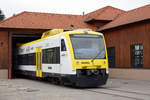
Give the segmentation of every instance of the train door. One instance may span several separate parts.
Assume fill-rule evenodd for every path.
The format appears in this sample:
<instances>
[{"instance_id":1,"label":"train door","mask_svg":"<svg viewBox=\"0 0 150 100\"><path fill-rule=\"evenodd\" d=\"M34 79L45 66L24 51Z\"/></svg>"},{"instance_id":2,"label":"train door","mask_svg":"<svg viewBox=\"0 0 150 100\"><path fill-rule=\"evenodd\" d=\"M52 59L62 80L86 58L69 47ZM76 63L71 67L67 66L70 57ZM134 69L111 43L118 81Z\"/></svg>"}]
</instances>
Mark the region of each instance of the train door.
<instances>
[{"instance_id":1,"label":"train door","mask_svg":"<svg viewBox=\"0 0 150 100\"><path fill-rule=\"evenodd\" d=\"M65 73L66 70L67 72L67 67L66 66L68 62L67 61L67 50L66 46L65 39L61 39L61 46L60 59L60 71L61 73Z\"/></svg>"},{"instance_id":2,"label":"train door","mask_svg":"<svg viewBox=\"0 0 150 100\"><path fill-rule=\"evenodd\" d=\"M36 47L36 77L42 77L42 47L38 47L37 49Z\"/></svg>"}]
</instances>

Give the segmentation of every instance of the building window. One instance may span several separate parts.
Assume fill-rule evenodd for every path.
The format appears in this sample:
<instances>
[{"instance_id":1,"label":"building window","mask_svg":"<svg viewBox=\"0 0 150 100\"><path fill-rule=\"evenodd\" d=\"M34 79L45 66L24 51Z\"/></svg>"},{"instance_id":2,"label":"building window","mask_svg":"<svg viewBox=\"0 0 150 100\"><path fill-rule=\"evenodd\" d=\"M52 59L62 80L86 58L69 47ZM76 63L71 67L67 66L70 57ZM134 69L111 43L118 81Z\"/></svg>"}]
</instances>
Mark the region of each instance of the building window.
<instances>
[{"instance_id":1,"label":"building window","mask_svg":"<svg viewBox=\"0 0 150 100\"><path fill-rule=\"evenodd\" d=\"M142 68L143 66L143 45L141 44L134 44L136 45L131 45L131 67L134 68Z\"/></svg>"},{"instance_id":2,"label":"building window","mask_svg":"<svg viewBox=\"0 0 150 100\"><path fill-rule=\"evenodd\" d=\"M108 58L109 66L110 68L114 68L115 66L115 47L109 47L108 49L107 47Z\"/></svg>"}]
</instances>

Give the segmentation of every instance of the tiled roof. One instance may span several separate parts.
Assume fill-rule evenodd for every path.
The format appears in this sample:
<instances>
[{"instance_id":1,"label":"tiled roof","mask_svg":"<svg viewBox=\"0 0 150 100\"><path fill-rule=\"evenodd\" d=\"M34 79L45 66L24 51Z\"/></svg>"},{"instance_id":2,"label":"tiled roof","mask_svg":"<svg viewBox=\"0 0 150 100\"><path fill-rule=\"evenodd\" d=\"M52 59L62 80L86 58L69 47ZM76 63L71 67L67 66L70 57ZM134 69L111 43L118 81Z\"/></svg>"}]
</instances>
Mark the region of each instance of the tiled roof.
<instances>
[{"instance_id":1,"label":"tiled roof","mask_svg":"<svg viewBox=\"0 0 150 100\"><path fill-rule=\"evenodd\" d=\"M93 20L99 20L110 21L114 19L119 15L117 14L121 14L125 12L126 11L120 10L120 9L109 6L106 6L106 7L99 9L93 12L87 14L85 19L85 23L86 22Z\"/></svg>"},{"instance_id":2,"label":"tiled roof","mask_svg":"<svg viewBox=\"0 0 150 100\"><path fill-rule=\"evenodd\" d=\"M89 24L84 23L84 19L82 15L77 15L61 14L44 13L32 12L23 12L21 13L16 15L0 22L0 28L21 28L38 29L49 29L60 28L68 30L72 28L71 27L70 25L74 25L75 28L92 28L94 27L87 25Z\"/></svg>"},{"instance_id":3,"label":"tiled roof","mask_svg":"<svg viewBox=\"0 0 150 100\"><path fill-rule=\"evenodd\" d=\"M118 18L109 23L105 25L100 28L99 27L99 31L100 31L113 28L118 27L120 26L129 24L145 20L150 19L150 5L147 5L133 10L127 11L129 12L124 13L119 16L118 17Z\"/></svg>"},{"instance_id":4,"label":"tiled roof","mask_svg":"<svg viewBox=\"0 0 150 100\"><path fill-rule=\"evenodd\" d=\"M7 19L0 22L0 28L18 28L37 29L49 29L60 28L64 29L69 30L71 29L71 25L74 25L75 28L89 28L96 29L91 25L84 22L87 22L93 20L107 21L111 21L98 29L100 31L117 27L124 25L141 21L148 19L150 19L150 15L149 11L150 9L150 5L148 5L126 12L122 10L109 6L103 8L87 14L83 16L81 15L60 14L47 13L29 12L23 12Z\"/></svg>"}]
</instances>

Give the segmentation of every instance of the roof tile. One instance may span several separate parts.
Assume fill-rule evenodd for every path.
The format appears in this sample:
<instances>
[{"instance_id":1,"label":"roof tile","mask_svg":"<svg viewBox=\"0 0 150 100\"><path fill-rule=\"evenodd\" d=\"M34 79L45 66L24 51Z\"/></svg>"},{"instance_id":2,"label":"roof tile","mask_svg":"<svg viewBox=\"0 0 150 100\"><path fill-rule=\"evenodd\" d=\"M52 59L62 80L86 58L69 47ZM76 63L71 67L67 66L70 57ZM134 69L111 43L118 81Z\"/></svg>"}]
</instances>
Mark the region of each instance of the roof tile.
<instances>
[{"instance_id":1,"label":"roof tile","mask_svg":"<svg viewBox=\"0 0 150 100\"><path fill-rule=\"evenodd\" d=\"M84 23L84 17L81 15L77 15L61 14L46 13L30 12L23 12L19 14L9 18L1 22L0 23L0 27L3 28L22 28L39 29L47 29L62 28L67 30L71 29L71 26L69 25L74 25L75 28L92 28L94 27L87 25L89 24Z\"/></svg>"},{"instance_id":2,"label":"roof tile","mask_svg":"<svg viewBox=\"0 0 150 100\"><path fill-rule=\"evenodd\" d=\"M109 6L107 6L101 9L99 9L86 15L85 21L87 22L93 20L105 20L103 21L107 20L105 21L110 21L114 19L117 15L126 12L120 9Z\"/></svg>"},{"instance_id":3,"label":"roof tile","mask_svg":"<svg viewBox=\"0 0 150 100\"><path fill-rule=\"evenodd\" d=\"M149 14L150 9L150 5L147 5L133 10L131 10L122 14L117 18L111 22L105 25L100 28L99 27L99 31L105 30L108 29L118 27L120 26L129 24L145 20L150 19L150 12Z\"/></svg>"}]
</instances>

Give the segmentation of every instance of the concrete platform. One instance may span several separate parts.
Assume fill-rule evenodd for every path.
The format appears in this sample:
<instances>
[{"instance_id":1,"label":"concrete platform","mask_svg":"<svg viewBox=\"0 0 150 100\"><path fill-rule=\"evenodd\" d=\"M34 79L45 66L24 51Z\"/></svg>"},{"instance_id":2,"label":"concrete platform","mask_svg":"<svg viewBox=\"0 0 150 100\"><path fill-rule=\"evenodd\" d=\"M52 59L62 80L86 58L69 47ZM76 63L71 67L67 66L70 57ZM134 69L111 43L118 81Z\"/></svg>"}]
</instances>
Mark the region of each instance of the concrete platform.
<instances>
[{"instance_id":1,"label":"concrete platform","mask_svg":"<svg viewBox=\"0 0 150 100\"><path fill-rule=\"evenodd\" d=\"M121 79L111 78L110 80L109 78L107 85L96 88L87 88L81 89L64 86L56 85L53 84L48 82L34 80L26 79L14 79L10 80L6 79L0 79L0 100L150 100L150 81L133 80L127 79Z\"/></svg>"},{"instance_id":2,"label":"concrete platform","mask_svg":"<svg viewBox=\"0 0 150 100\"><path fill-rule=\"evenodd\" d=\"M8 69L0 69L0 79L8 79Z\"/></svg>"},{"instance_id":3,"label":"concrete platform","mask_svg":"<svg viewBox=\"0 0 150 100\"><path fill-rule=\"evenodd\" d=\"M149 78L150 74L150 69L136 69L128 68L130 69L118 68L109 68L110 73L110 77L119 78L135 79L138 80L149 80L150 82L150 76Z\"/></svg>"}]
</instances>

